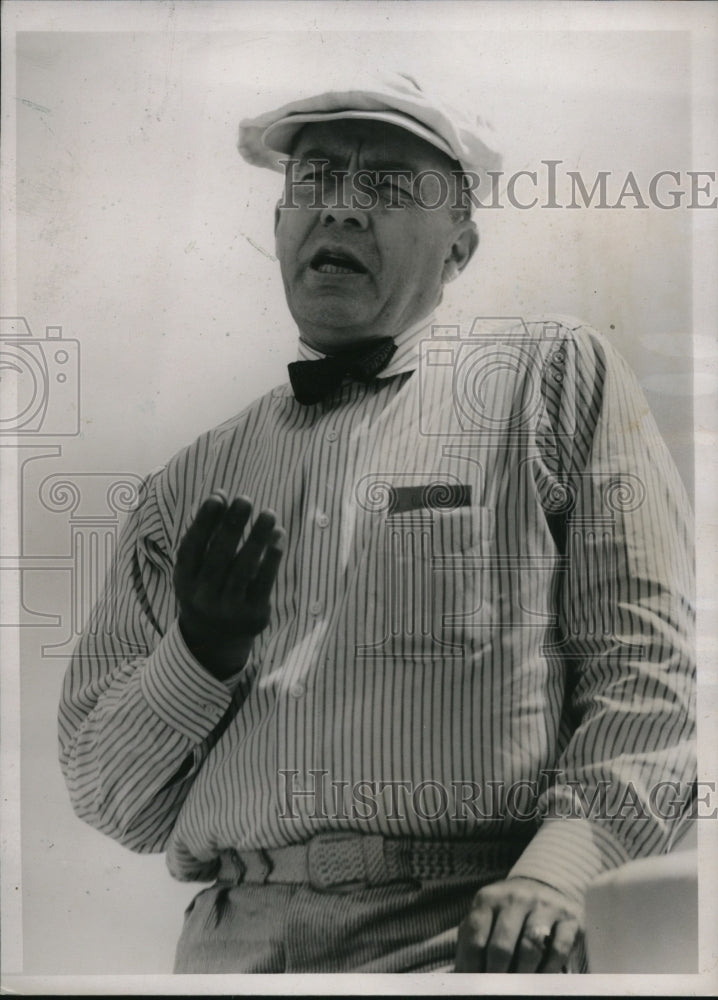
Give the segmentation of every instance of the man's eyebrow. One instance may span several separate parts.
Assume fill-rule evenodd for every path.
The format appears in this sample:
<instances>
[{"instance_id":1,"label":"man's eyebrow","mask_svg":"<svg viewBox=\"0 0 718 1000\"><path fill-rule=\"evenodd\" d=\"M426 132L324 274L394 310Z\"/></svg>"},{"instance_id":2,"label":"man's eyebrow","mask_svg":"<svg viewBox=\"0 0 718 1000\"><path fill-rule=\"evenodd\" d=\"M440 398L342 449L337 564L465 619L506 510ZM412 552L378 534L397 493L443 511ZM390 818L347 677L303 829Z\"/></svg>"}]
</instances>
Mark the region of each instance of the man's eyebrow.
<instances>
[{"instance_id":1,"label":"man's eyebrow","mask_svg":"<svg viewBox=\"0 0 718 1000\"><path fill-rule=\"evenodd\" d=\"M383 158L380 156L373 159L365 165L365 169L388 172L402 172L412 174L420 173L415 166L405 162L398 161L392 158Z\"/></svg>"},{"instance_id":2,"label":"man's eyebrow","mask_svg":"<svg viewBox=\"0 0 718 1000\"><path fill-rule=\"evenodd\" d=\"M319 161L333 163L337 161L333 159L333 154L318 148L312 148L298 155L298 160L301 162Z\"/></svg>"}]
</instances>

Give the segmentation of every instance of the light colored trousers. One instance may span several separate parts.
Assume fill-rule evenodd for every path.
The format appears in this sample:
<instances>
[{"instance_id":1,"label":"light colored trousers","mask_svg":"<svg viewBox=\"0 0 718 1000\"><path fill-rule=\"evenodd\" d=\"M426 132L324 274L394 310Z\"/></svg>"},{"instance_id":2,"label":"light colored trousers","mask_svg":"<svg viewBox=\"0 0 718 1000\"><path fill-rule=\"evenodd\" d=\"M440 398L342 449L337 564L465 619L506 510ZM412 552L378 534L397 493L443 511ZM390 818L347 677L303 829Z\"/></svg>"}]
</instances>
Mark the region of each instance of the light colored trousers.
<instances>
[{"instance_id":1,"label":"light colored trousers","mask_svg":"<svg viewBox=\"0 0 718 1000\"><path fill-rule=\"evenodd\" d=\"M306 884L217 884L199 893L186 910L183 930L177 947L175 973L307 973L358 972L375 973L422 972L453 969L458 927L470 909L472 900L479 887L498 878L494 870L483 880L450 879L428 883L397 883L348 891L337 888L318 890Z\"/></svg>"}]
</instances>

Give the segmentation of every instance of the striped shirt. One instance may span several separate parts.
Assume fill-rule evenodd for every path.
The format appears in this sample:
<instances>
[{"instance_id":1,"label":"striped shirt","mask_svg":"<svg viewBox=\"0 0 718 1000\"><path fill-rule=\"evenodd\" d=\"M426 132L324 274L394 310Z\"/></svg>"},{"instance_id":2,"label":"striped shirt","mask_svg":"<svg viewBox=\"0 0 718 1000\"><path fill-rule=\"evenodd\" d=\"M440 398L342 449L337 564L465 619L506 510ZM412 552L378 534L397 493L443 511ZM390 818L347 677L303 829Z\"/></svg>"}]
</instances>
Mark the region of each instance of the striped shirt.
<instances>
[{"instance_id":1,"label":"striped shirt","mask_svg":"<svg viewBox=\"0 0 718 1000\"><path fill-rule=\"evenodd\" d=\"M353 831L428 839L502 837L535 822L538 829L511 873L534 876L579 900L591 878L629 858L666 850L686 815L687 790L695 776L692 542L688 499L632 372L598 332L565 318L499 330L488 322L464 333L426 321L403 334L389 367L369 385L346 382L324 402L301 407L285 384L184 449L148 479L143 501L124 526L112 575L67 671L59 714L61 760L76 813L137 852L166 851L170 870L178 879L211 879L222 848L268 848L300 842L325 831ZM171 572L177 548L201 501L217 488L275 510L288 535L268 628L256 638L248 664L226 683L213 678L189 653L178 630Z\"/></svg>"}]
</instances>

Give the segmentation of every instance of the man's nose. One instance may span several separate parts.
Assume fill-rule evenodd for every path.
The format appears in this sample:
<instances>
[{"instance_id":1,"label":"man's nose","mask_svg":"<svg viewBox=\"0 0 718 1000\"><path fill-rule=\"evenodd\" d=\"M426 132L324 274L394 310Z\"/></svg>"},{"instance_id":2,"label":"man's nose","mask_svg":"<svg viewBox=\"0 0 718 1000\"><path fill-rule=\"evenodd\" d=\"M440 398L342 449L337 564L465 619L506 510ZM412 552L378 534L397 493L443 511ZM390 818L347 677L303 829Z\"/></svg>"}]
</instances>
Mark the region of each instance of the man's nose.
<instances>
[{"instance_id":1,"label":"man's nose","mask_svg":"<svg viewBox=\"0 0 718 1000\"><path fill-rule=\"evenodd\" d=\"M324 193L324 203L320 217L321 224L327 226L333 223L362 230L367 230L369 223L368 213L356 205L356 199L353 195L353 189L346 176L341 184L327 185L329 190Z\"/></svg>"},{"instance_id":2,"label":"man's nose","mask_svg":"<svg viewBox=\"0 0 718 1000\"><path fill-rule=\"evenodd\" d=\"M365 231L368 227L368 217L366 212L355 207L347 206L334 205L324 207L321 212L320 219L322 225L327 226L333 223Z\"/></svg>"}]
</instances>

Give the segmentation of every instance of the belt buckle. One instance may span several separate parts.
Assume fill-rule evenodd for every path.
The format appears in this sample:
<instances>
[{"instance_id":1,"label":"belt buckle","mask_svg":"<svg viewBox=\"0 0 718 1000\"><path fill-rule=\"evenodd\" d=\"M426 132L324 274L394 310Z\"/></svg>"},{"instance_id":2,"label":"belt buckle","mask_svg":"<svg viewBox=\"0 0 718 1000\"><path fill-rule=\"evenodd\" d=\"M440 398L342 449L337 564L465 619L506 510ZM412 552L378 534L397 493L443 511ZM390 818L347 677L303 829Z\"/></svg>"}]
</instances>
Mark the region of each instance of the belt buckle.
<instances>
[{"instance_id":1,"label":"belt buckle","mask_svg":"<svg viewBox=\"0 0 718 1000\"><path fill-rule=\"evenodd\" d=\"M369 887L369 880L364 851L364 838L363 834L345 833L321 834L312 838L307 845L307 874L312 887L321 890L336 888L348 890Z\"/></svg>"}]
</instances>

